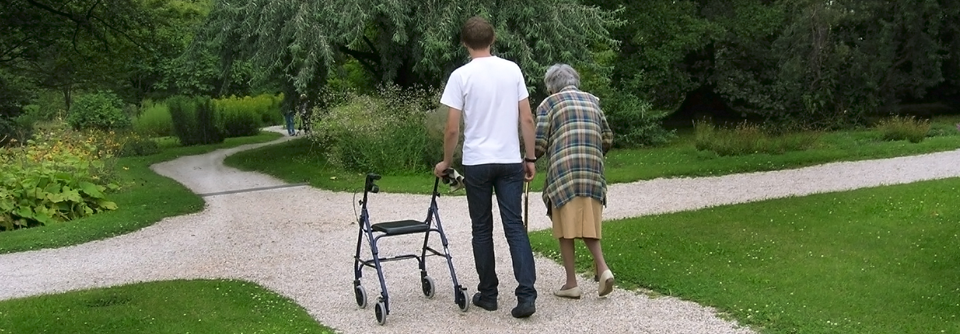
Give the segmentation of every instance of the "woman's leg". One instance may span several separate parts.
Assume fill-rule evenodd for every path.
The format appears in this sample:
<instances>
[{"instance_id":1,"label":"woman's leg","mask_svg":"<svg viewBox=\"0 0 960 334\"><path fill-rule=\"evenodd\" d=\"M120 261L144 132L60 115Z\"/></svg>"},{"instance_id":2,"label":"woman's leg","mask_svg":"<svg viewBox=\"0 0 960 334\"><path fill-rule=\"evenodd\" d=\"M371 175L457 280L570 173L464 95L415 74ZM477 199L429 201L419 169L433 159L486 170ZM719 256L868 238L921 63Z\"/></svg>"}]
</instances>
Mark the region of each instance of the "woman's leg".
<instances>
[{"instance_id":1,"label":"woman's leg","mask_svg":"<svg viewBox=\"0 0 960 334\"><path fill-rule=\"evenodd\" d=\"M597 276L610 268L607 265L603 256L601 245L599 239L589 238L583 238L584 242L586 246L591 253L594 259L594 263L596 271Z\"/></svg>"},{"instance_id":2,"label":"woman's leg","mask_svg":"<svg viewBox=\"0 0 960 334\"><path fill-rule=\"evenodd\" d=\"M578 286L575 269L575 260L574 239L559 238L560 249L562 260L566 275L566 282L562 288L563 289L569 289Z\"/></svg>"}]
</instances>

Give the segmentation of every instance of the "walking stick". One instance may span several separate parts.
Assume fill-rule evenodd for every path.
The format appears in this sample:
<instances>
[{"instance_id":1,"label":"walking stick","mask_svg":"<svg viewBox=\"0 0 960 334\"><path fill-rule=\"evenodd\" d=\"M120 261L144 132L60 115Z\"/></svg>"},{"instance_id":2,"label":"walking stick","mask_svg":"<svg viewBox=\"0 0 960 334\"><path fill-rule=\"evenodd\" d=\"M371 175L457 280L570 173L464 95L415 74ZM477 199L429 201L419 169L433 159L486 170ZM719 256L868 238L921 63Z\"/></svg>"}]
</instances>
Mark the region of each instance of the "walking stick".
<instances>
[{"instance_id":1,"label":"walking stick","mask_svg":"<svg viewBox=\"0 0 960 334\"><path fill-rule=\"evenodd\" d=\"M529 212L528 214L529 200L529 182L524 182L524 194L525 192L524 199L524 219L523 223L526 231L528 231L528 220Z\"/></svg>"}]
</instances>

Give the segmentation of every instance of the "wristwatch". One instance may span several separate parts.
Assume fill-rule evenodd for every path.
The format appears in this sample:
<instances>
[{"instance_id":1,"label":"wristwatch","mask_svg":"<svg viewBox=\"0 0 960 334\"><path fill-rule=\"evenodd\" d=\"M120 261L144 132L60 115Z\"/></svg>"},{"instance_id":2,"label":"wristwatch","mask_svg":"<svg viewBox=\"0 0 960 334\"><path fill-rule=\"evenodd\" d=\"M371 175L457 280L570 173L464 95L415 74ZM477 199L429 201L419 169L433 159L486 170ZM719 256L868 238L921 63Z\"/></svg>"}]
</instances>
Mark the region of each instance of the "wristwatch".
<instances>
[{"instance_id":1,"label":"wristwatch","mask_svg":"<svg viewBox=\"0 0 960 334\"><path fill-rule=\"evenodd\" d=\"M526 162L535 163L537 162L537 159L535 158L524 158L525 163Z\"/></svg>"}]
</instances>

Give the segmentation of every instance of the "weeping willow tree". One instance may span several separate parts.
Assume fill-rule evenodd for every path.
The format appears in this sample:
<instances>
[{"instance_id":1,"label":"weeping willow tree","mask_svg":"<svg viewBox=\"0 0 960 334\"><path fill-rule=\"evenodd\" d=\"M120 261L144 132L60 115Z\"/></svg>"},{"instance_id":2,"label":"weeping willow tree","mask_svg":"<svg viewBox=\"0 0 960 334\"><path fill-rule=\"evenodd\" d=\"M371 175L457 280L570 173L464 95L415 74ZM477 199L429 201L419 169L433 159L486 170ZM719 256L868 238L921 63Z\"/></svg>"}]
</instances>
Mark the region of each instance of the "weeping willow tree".
<instances>
[{"instance_id":1,"label":"weeping willow tree","mask_svg":"<svg viewBox=\"0 0 960 334\"><path fill-rule=\"evenodd\" d=\"M516 61L527 75L529 85L538 86L545 68L556 62L573 63L588 71L600 66L592 58L595 50L616 48L617 42L609 37L608 28L621 24L614 12L580 4L574 0L503 1L487 0L446 1L438 0L417 1L397 0L339 0L317 1L287 0L217 0L205 26L198 36L198 42L214 45L227 66L234 60L250 61L256 68L255 78L278 81L288 93L315 94L325 83L328 70L350 58L356 59L371 76L384 83L393 83L403 87L422 86L438 86L453 69L467 61L467 52L459 45L459 30L467 18L477 15L487 18L495 27L498 38L493 52L499 56Z\"/></svg>"}]
</instances>

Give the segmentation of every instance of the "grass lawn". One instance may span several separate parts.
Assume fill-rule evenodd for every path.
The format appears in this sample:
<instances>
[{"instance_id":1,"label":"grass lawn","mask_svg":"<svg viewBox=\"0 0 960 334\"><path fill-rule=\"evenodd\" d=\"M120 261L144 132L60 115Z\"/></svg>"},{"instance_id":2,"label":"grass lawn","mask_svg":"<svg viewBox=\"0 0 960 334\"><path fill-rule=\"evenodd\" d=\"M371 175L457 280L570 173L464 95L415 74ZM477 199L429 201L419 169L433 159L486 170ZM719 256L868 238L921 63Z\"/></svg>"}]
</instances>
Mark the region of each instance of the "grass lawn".
<instances>
[{"instance_id":1,"label":"grass lawn","mask_svg":"<svg viewBox=\"0 0 960 334\"><path fill-rule=\"evenodd\" d=\"M715 307L742 323L749 324L767 333L960 333L960 224L960 178L774 200L609 222L604 225L604 254L617 277L617 283L628 288L641 287ZM547 230L530 234L534 249L559 261L558 245ZM589 254L578 241L577 262L579 269L585 272L592 270ZM546 278L562 284L562 277ZM583 278L583 284L594 284Z\"/></svg>"},{"instance_id":2,"label":"grass lawn","mask_svg":"<svg viewBox=\"0 0 960 334\"><path fill-rule=\"evenodd\" d=\"M943 131L943 135L926 138L923 142L915 144L904 141L881 141L879 132L871 130L843 131L823 134L817 146L813 149L776 155L768 154L756 154L741 156L719 156L711 152L696 151L692 133L683 133L674 143L661 147L612 151L607 158L606 175L610 183L622 183L666 177L682 177L711 176L750 172L789 169L831 162L886 158L960 149L960 135L955 125L960 119L956 117L937 118L932 124ZM308 140L296 140L236 154L225 159L226 165L245 170L260 171L292 183L308 182L315 187L337 191L354 191L362 189L365 174L340 170L328 165L321 149L312 146ZM434 178L429 172L416 175L385 175L379 184L383 192L428 194L432 188ZM531 191L539 191L543 184L543 176L541 172L531 185Z\"/></svg>"},{"instance_id":3,"label":"grass lawn","mask_svg":"<svg viewBox=\"0 0 960 334\"><path fill-rule=\"evenodd\" d=\"M0 333L164 333L333 333L333 331L318 324L305 310L288 299L252 283L238 281L216 280L180 280L136 284L100 289L96 289L2 301L0 305Z\"/></svg>"},{"instance_id":4,"label":"grass lawn","mask_svg":"<svg viewBox=\"0 0 960 334\"><path fill-rule=\"evenodd\" d=\"M218 149L268 141L281 137L280 133L264 132L256 136L229 138L222 144L184 147L178 147L162 142L163 150L158 154L142 157L127 157L117 159L118 172L122 189L116 193L108 194L109 198L118 204L120 209L61 224L4 232L0 233L0 254L36 249L67 246L110 237L134 231L154 223L166 217L202 211L204 200L176 181L159 175L148 169L150 165L188 155L202 154Z\"/></svg>"}]
</instances>

